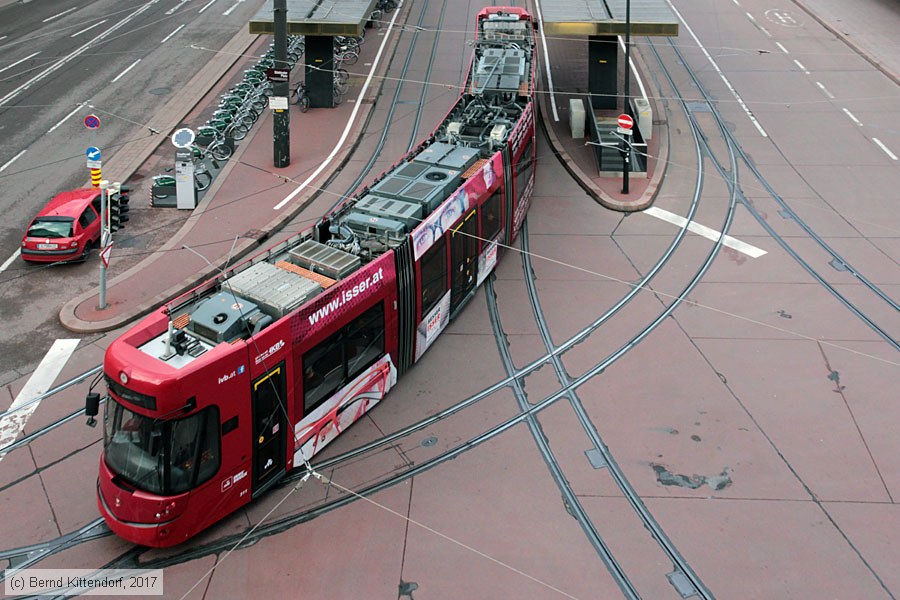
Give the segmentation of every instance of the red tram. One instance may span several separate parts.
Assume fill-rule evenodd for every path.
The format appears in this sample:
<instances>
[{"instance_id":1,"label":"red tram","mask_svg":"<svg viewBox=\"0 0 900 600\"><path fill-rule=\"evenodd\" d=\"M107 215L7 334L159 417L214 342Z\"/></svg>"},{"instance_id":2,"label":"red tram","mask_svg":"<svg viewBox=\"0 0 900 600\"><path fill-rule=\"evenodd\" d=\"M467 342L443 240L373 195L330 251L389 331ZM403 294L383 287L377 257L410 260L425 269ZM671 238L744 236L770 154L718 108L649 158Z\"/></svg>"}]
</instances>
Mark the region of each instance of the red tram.
<instances>
[{"instance_id":1,"label":"red tram","mask_svg":"<svg viewBox=\"0 0 900 600\"><path fill-rule=\"evenodd\" d=\"M104 444L97 487L98 508L113 532L137 544L161 547L181 543L263 493L287 471L298 467L384 398L400 376L416 362L472 296L497 263L500 246L514 241L530 204L534 185L534 36L531 16L521 8L491 7L478 12L475 49L463 92L446 117L430 136L385 173L328 214L311 229L273 247L157 310L108 346L103 365L108 394L104 417Z\"/></svg>"}]
</instances>

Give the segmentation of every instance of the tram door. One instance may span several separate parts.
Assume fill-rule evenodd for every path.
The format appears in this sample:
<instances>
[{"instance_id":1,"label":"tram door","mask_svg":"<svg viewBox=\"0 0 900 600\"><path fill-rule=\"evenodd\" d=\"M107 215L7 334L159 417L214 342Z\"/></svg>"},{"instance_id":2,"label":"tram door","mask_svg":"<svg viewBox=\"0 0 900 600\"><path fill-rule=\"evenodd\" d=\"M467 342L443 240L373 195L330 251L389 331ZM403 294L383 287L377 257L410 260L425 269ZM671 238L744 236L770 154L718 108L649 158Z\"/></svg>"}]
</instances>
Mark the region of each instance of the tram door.
<instances>
[{"instance_id":1,"label":"tram door","mask_svg":"<svg viewBox=\"0 0 900 600\"><path fill-rule=\"evenodd\" d=\"M477 213L473 210L451 233L451 301L450 312L451 316L476 286L478 263L478 219L474 217Z\"/></svg>"},{"instance_id":2,"label":"tram door","mask_svg":"<svg viewBox=\"0 0 900 600\"><path fill-rule=\"evenodd\" d=\"M282 362L254 381L252 387L253 437L253 494L260 492L277 479L284 469L287 431L286 408L285 362Z\"/></svg>"}]
</instances>

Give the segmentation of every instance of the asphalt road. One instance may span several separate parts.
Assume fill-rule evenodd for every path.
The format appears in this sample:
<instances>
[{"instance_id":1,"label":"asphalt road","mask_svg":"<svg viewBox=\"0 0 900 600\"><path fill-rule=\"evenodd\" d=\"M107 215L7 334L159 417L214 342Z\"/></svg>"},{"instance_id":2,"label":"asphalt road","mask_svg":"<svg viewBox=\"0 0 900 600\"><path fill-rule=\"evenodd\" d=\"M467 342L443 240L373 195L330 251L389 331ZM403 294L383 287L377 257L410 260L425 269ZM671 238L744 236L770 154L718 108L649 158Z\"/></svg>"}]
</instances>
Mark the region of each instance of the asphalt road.
<instances>
[{"instance_id":1,"label":"asphalt road","mask_svg":"<svg viewBox=\"0 0 900 600\"><path fill-rule=\"evenodd\" d=\"M118 2L101 0L88 3L71 1L14 3L0 8L0 136L0 188L0 210L5 217L0 225L0 274L0 310L7 324L0 341L0 383L34 367L54 338L68 335L58 323L58 309L67 299L99 283L96 253L88 263L50 267L30 265L14 257L30 218L57 192L87 185L90 174L86 166L86 147L98 146L106 160L119 148L153 135L145 123L220 48L245 25L261 1L217 0L191 3L174 0ZM127 233L157 227L159 217L134 201L133 217ZM88 113L100 116L100 129L88 130L83 122ZM137 244L146 248L156 236L143 236ZM190 49L193 44L210 50Z\"/></svg>"}]
</instances>

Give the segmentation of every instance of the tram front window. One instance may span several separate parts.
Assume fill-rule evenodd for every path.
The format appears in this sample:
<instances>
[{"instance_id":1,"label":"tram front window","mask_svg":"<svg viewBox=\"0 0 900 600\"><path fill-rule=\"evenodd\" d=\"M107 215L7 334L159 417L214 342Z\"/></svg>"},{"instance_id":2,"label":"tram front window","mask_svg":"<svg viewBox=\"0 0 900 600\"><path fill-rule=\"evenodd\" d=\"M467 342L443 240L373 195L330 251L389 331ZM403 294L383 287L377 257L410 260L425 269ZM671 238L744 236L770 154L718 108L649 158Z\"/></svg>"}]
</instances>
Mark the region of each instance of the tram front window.
<instances>
[{"instance_id":1,"label":"tram front window","mask_svg":"<svg viewBox=\"0 0 900 600\"><path fill-rule=\"evenodd\" d=\"M105 419L105 460L110 469L135 487L153 494L170 495L183 493L211 478L219 469L220 462L218 410L211 407L183 419L162 421L135 413L111 399L107 404Z\"/></svg>"},{"instance_id":2,"label":"tram front window","mask_svg":"<svg viewBox=\"0 0 900 600\"><path fill-rule=\"evenodd\" d=\"M161 494L164 489L164 465L163 422L133 412L117 402L110 399L106 404L104 420L104 453L106 462L111 470L133 485L147 492Z\"/></svg>"}]
</instances>

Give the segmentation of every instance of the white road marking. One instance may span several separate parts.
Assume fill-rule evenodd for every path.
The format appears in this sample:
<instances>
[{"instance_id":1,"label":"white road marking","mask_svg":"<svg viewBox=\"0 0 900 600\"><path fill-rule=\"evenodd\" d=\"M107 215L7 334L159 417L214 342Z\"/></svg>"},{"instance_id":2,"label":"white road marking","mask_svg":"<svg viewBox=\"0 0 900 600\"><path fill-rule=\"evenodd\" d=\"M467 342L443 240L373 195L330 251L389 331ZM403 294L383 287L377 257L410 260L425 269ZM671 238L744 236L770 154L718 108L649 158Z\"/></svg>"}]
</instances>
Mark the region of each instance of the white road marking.
<instances>
[{"instance_id":1,"label":"white road marking","mask_svg":"<svg viewBox=\"0 0 900 600\"><path fill-rule=\"evenodd\" d=\"M66 10L62 12L52 16L44 19L45 20L41 21L45 23L55 19L71 12L77 10L77 6Z\"/></svg>"},{"instance_id":2,"label":"white road marking","mask_svg":"<svg viewBox=\"0 0 900 600\"><path fill-rule=\"evenodd\" d=\"M882 143L879 139L873 137L872 140L889 156L892 160L897 161L899 157L889 150L886 145Z\"/></svg>"},{"instance_id":3,"label":"white road marking","mask_svg":"<svg viewBox=\"0 0 900 600\"><path fill-rule=\"evenodd\" d=\"M7 167L9 167L12 163L23 155L27 150L22 150L11 159L5 163L1 166L0 167L0 172L4 171Z\"/></svg>"},{"instance_id":4,"label":"white road marking","mask_svg":"<svg viewBox=\"0 0 900 600\"><path fill-rule=\"evenodd\" d=\"M683 228L687 225L687 229L692 232L707 238L715 242L721 237L721 232L697 223L693 221L688 222L684 217L656 207L652 206L642 212ZM766 251L725 234L722 244L726 246L743 253L753 258L757 258L766 254Z\"/></svg>"},{"instance_id":5,"label":"white road marking","mask_svg":"<svg viewBox=\"0 0 900 600\"><path fill-rule=\"evenodd\" d=\"M544 57L544 61L551 104L551 109L553 116L555 122L559 122L559 118L551 72L550 71L550 64L546 40L545 33L543 27L543 22L542 19L539 26L539 30L541 37ZM539 14L541 13L540 3L539 0L535 0L536 9Z\"/></svg>"},{"instance_id":6,"label":"white road marking","mask_svg":"<svg viewBox=\"0 0 900 600\"><path fill-rule=\"evenodd\" d=\"M80 339L57 339L53 344L23 388L16 397L9 409L0 420L0 460L7 454L1 450L14 442L24 428L28 420L40 404L32 399L45 393L53 383L78 345Z\"/></svg>"},{"instance_id":7,"label":"white road marking","mask_svg":"<svg viewBox=\"0 0 900 600\"><path fill-rule=\"evenodd\" d=\"M785 54L789 54L788 50L779 42L775 42L775 43Z\"/></svg>"},{"instance_id":8,"label":"white road marking","mask_svg":"<svg viewBox=\"0 0 900 600\"><path fill-rule=\"evenodd\" d=\"M183 24L178 27L172 32L163 39L160 43L164 43L170 39L175 35L183 28L185 27L185 24Z\"/></svg>"},{"instance_id":9,"label":"white road marking","mask_svg":"<svg viewBox=\"0 0 900 600\"><path fill-rule=\"evenodd\" d=\"M99 34L92 39L51 66L44 68L36 75L26 82L0 98L0 106L4 105L20 93L26 90L35 83L48 77L67 63L97 44L104 38L125 25L158 2L160 0L149 0L145 4L105 31Z\"/></svg>"},{"instance_id":10,"label":"white road marking","mask_svg":"<svg viewBox=\"0 0 900 600\"><path fill-rule=\"evenodd\" d=\"M198 12L201 13L205 11L208 8L214 3L217 1L215 0L210 0L207 4L202 7Z\"/></svg>"},{"instance_id":11,"label":"white road marking","mask_svg":"<svg viewBox=\"0 0 900 600\"><path fill-rule=\"evenodd\" d=\"M237 2L231 7L224 12L223 11L223 16L230 16L230 14L245 0L237 0Z\"/></svg>"},{"instance_id":12,"label":"white road marking","mask_svg":"<svg viewBox=\"0 0 900 600\"><path fill-rule=\"evenodd\" d=\"M165 12L166 15L171 15L173 14L180 8L190 0L180 0L179 4Z\"/></svg>"},{"instance_id":13,"label":"white road marking","mask_svg":"<svg viewBox=\"0 0 900 600\"><path fill-rule=\"evenodd\" d=\"M683 24L713 67L750 120L764 138L769 136L758 122L753 114L749 109L721 70L706 49L701 43L699 39L672 3L671 0L665 0L672 10Z\"/></svg>"},{"instance_id":14,"label":"white road marking","mask_svg":"<svg viewBox=\"0 0 900 600\"><path fill-rule=\"evenodd\" d=\"M803 64L798 61L799 60L794 59L794 63L806 74L810 74L810 73Z\"/></svg>"},{"instance_id":15,"label":"white road marking","mask_svg":"<svg viewBox=\"0 0 900 600\"><path fill-rule=\"evenodd\" d=\"M47 134L51 133L63 124L67 120L74 115L84 107L88 102L82 102L72 111L64 117L57 123L53 126L46 132Z\"/></svg>"},{"instance_id":16,"label":"white road marking","mask_svg":"<svg viewBox=\"0 0 900 600\"><path fill-rule=\"evenodd\" d=\"M19 257L21 252L18 248L0 267L0 274L4 271Z\"/></svg>"},{"instance_id":17,"label":"white road marking","mask_svg":"<svg viewBox=\"0 0 900 600\"><path fill-rule=\"evenodd\" d=\"M746 15L750 21L755 23L755 19L751 13L747 12L745 12Z\"/></svg>"},{"instance_id":18,"label":"white road marking","mask_svg":"<svg viewBox=\"0 0 900 600\"><path fill-rule=\"evenodd\" d=\"M834 99L835 98L827 89L822 83L817 81L816 84L830 99Z\"/></svg>"},{"instance_id":19,"label":"white road marking","mask_svg":"<svg viewBox=\"0 0 900 600\"><path fill-rule=\"evenodd\" d=\"M40 53L40 51L38 51L5 67L0 70L2 72L12 68L26 61Z\"/></svg>"},{"instance_id":20,"label":"white road marking","mask_svg":"<svg viewBox=\"0 0 900 600\"><path fill-rule=\"evenodd\" d=\"M772 36L772 34L764 27L760 25L757 25L760 30L768 37L771 38Z\"/></svg>"},{"instance_id":21,"label":"white road marking","mask_svg":"<svg viewBox=\"0 0 900 600\"><path fill-rule=\"evenodd\" d=\"M71 35L70 37L74 38L75 37L92 29L106 22L107 22L108 18L98 22L78 32Z\"/></svg>"},{"instance_id":22,"label":"white road marking","mask_svg":"<svg viewBox=\"0 0 900 600\"><path fill-rule=\"evenodd\" d=\"M6 35L2 35L4 36L0 36L0 41L2 41L2 40L7 38L8 36Z\"/></svg>"},{"instance_id":23,"label":"white road marking","mask_svg":"<svg viewBox=\"0 0 900 600\"><path fill-rule=\"evenodd\" d=\"M126 74L142 60L138 59L113 79L112 78L111 83L115 83L117 81Z\"/></svg>"},{"instance_id":24,"label":"white road marking","mask_svg":"<svg viewBox=\"0 0 900 600\"><path fill-rule=\"evenodd\" d=\"M859 126L862 126L862 123L847 109L842 107L842 111L855 123Z\"/></svg>"},{"instance_id":25,"label":"white road marking","mask_svg":"<svg viewBox=\"0 0 900 600\"><path fill-rule=\"evenodd\" d=\"M272 208L278 210L287 204L312 182L331 162L341 149L348 136L357 116L362 103L358 101L354 106L349 119L341 137L331 152L313 173L292 192ZM383 38L370 71L359 94L358 99L364 98L370 85L389 37L389 33L393 31L397 17L402 10L402 4L399 10L393 11L393 16L390 22L387 33Z\"/></svg>"}]
</instances>

